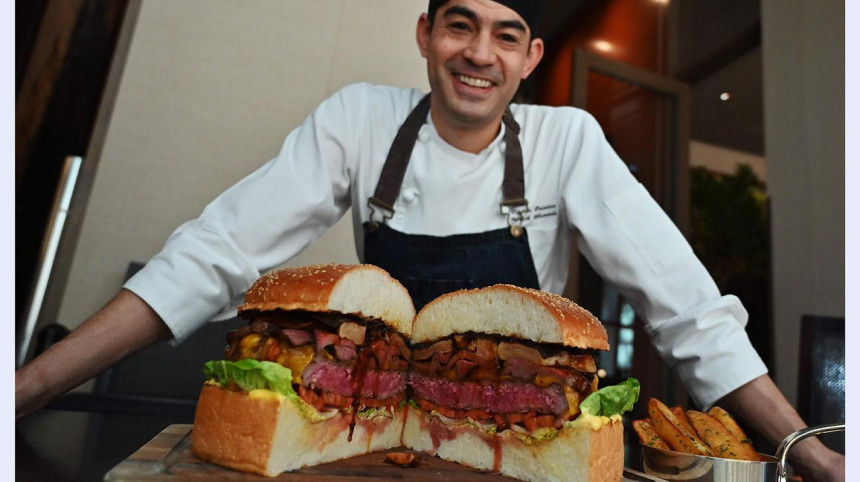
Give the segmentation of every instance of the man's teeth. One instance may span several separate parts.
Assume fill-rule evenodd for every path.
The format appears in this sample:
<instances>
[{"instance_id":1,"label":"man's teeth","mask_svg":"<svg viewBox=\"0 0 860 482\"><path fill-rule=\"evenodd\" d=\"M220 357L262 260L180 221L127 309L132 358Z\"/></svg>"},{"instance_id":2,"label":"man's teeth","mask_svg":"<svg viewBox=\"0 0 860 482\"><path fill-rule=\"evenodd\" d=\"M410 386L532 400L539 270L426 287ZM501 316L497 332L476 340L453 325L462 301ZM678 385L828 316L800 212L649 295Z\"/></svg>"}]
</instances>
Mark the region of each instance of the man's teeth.
<instances>
[{"instance_id":1,"label":"man's teeth","mask_svg":"<svg viewBox=\"0 0 860 482\"><path fill-rule=\"evenodd\" d=\"M489 80L474 78L462 75L458 75L457 78L459 81L470 86L475 87L483 88L490 87L492 84Z\"/></svg>"}]
</instances>

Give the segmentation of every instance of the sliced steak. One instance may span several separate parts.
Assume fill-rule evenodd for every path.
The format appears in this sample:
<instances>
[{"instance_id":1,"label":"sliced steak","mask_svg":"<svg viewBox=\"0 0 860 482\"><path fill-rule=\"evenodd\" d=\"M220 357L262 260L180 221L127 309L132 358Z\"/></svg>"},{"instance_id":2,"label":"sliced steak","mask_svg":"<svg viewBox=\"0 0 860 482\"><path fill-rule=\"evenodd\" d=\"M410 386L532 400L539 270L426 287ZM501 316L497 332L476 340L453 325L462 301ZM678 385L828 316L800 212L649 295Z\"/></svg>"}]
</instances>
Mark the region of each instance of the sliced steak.
<instances>
[{"instance_id":1,"label":"sliced steak","mask_svg":"<svg viewBox=\"0 0 860 482\"><path fill-rule=\"evenodd\" d=\"M302 374L302 380L304 385L317 389L328 391L342 396L349 397L353 394L354 369L350 366L333 362L321 356L317 356L305 369Z\"/></svg>"},{"instance_id":2,"label":"sliced steak","mask_svg":"<svg viewBox=\"0 0 860 482\"><path fill-rule=\"evenodd\" d=\"M346 338L342 338L334 345L335 355L338 360L346 362L355 359L357 356L357 345L351 340Z\"/></svg>"},{"instance_id":3,"label":"sliced steak","mask_svg":"<svg viewBox=\"0 0 860 482\"><path fill-rule=\"evenodd\" d=\"M565 411L568 405L561 386L557 385L542 388L531 384L508 382L489 384L457 381L425 376L412 371L409 376L409 382L416 396L437 404L460 410L480 409L493 413L504 413L534 411L541 413L559 414Z\"/></svg>"},{"instance_id":4,"label":"sliced steak","mask_svg":"<svg viewBox=\"0 0 860 482\"><path fill-rule=\"evenodd\" d=\"M505 360L501 374L509 375L518 380L532 382L541 366L524 359L515 359Z\"/></svg>"},{"instance_id":5,"label":"sliced steak","mask_svg":"<svg viewBox=\"0 0 860 482\"><path fill-rule=\"evenodd\" d=\"M364 374L360 390L360 396L368 398L383 399L389 398L404 392L406 388L406 372L374 371L369 371Z\"/></svg>"},{"instance_id":6,"label":"sliced steak","mask_svg":"<svg viewBox=\"0 0 860 482\"><path fill-rule=\"evenodd\" d=\"M279 338L288 342L291 346L296 347L307 345L314 342L314 336L312 332L303 329L283 328L278 331Z\"/></svg>"},{"instance_id":7,"label":"sliced steak","mask_svg":"<svg viewBox=\"0 0 860 482\"><path fill-rule=\"evenodd\" d=\"M314 329L314 335L316 342L316 350L319 352L328 346L333 345L339 341L340 337L336 333L332 333L324 330Z\"/></svg>"},{"instance_id":8,"label":"sliced steak","mask_svg":"<svg viewBox=\"0 0 860 482\"><path fill-rule=\"evenodd\" d=\"M234 330L229 331L226 338L228 345L232 345L238 342L242 338L251 332L251 327L246 325L241 327Z\"/></svg>"},{"instance_id":9,"label":"sliced steak","mask_svg":"<svg viewBox=\"0 0 860 482\"><path fill-rule=\"evenodd\" d=\"M444 339L424 348L415 348L412 354L412 360L426 360L431 358L435 354L439 352L451 352L453 348L453 343L451 339Z\"/></svg>"},{"instance_id":10,"label":"sliced steak","mask_svg":"<svg viewBox=\"0 0 860 482\"><path fill-rule=\"evenodd\" d=\"M259 318L250 323L250 327L251 331L267 336L272 332L277 330L279 327L277 324L266 321Z\"/></svg>"}]
</instances>

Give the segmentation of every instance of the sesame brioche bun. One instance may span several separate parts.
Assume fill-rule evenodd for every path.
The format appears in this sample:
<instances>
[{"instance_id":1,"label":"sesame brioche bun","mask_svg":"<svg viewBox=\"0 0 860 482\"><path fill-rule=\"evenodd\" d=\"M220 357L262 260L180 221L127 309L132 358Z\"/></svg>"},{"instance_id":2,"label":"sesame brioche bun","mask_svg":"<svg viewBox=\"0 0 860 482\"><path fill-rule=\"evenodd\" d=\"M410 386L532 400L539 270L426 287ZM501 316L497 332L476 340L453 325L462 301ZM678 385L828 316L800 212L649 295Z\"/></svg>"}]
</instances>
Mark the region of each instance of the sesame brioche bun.
<instances>
[{"instance_id":1,"label":"sesame brioche bun","mask_svg":"<svg viewBox=\"0 0 860 482\"><path fill-rule=\"evenodd\" d=\"M414 305L406 289L383 269L372 265L355 265L329 264L280 269L261 276L247 292L244 304L238 308L239 315L248 316L256 313L279 310L300 310L316 312L351 314L369 319L379 319L404 334L409 335L415 313Z\"/></svg>"},{"instance_id":2,"label":"sesame brioche bun","mask_svg":"<svg viewBox=\"0 0 860 482\"><path fill-rule=\"evenodd\" d=\"M575 348L605 350L609 349L607 332L599 320L588 311L562 296L542 291L500 284L484 288L452 292L435 299L421 309L413 323L411 341L416 344L438 339L455 333L474 332L514 337L539 343L555 343Z\"/></svg>"},{"instance_id":3,"label":"sesame brioche bun","mask_svg":"<svg viewBox=\"0 0 860 482\"><path fill-rule=\"evenodd\" d=\"M313 421L303 416L293 401L251 397L248 393L231 391L211 385L204 385L196 408L195 423L192 433L192 450L197 457L210 462L235 469L267 476L275 476L284 472L399 446L406 412L403 408L397 409L393 417L376 420L357 418L351 440L348 417L340 412L327 420Z\"/></svg>"},{"instance_id":4,"label":"sesame brioche bun","mask_svg":"<svg viewBox=\"0 0 860 482\"><path fill-rule=\"evenodd\" d=\"M376 416L369 418L339 410L322 414L295 394L287 396L265 389L242 391L230 386L223 387L207 383L202 388L196 409L192 437L192 451L201 459L235 469L273 477L283 472L399 446L406 412L402 407L389 407L393 416ZM300 310L310 312L348 314L367 320L380 320L407 337L411 331L411 324L415 314L414 306L405 288L385 271L373 265L348 265L330 264L276 270L260 277L246 293L245 302L238 310L243 317L250 318L265 312Z\"/></svg>"}]
</instances>

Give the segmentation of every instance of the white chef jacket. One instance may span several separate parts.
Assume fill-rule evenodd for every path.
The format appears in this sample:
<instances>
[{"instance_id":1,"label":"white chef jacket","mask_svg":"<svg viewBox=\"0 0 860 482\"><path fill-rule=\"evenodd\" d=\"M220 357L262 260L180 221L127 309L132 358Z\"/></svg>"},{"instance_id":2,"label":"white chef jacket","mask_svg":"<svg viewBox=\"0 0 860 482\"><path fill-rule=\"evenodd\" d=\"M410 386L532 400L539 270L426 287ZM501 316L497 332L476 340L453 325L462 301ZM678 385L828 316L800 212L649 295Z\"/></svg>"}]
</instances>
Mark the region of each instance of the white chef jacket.
<instances>
[{"instance_id":1,"label":"white chef jacket","mask_svg":"<svg viewBox=\"0 0 860 482\"><path fill-rule=\"evenodd\" d=\"M531 210L524 222L541 289L560 294L566 282L571 229L579 232L580 250L603 278L614 284L640 315L655 346L668 363L675 366L697 404L705 408L729 392L767 371L744 331L748 315L736 297L722 295L677 228L609 146L596 120L581 109L513 104L510 108L521 129L526 196ZM359 84L346 87L322 103L300 126L288 135L278 156L216 198L198 218L182 225L168 238L165 247L124 286L144 299L162 318L179 342L228 305L239 303L249 287L263 273L282 264L310 244L352 207L354 233L359 259L363 259L363 222L369 219L368 198L373 195L388 152L399 127L424 94L416 90ZM507 219L499 210L504 169L504 126L495 140L478 155L458 150L439 137L428 114L427 122L420 130L389 226L404 233L442 236L507 228Z\"/></svg>"}]
</instances>

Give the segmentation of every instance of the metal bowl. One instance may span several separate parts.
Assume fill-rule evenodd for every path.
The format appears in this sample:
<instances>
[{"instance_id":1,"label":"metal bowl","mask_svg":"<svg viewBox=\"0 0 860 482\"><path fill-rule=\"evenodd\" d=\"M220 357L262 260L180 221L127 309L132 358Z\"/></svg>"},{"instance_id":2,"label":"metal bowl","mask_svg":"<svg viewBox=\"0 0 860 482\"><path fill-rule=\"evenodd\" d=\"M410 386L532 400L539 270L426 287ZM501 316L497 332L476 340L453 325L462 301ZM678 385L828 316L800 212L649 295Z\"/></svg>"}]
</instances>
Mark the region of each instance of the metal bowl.
<instances>
[{"instance_id":1,"label":"metal bowl","mask_svg":"<svg viewBox=\"0 0 860 482\"><path fill-rule=\"evenodd\" d=\"M776 482L777 458L765 455L766 461L743 461L681 453L642 445L642 457L643 471L648 474L672 481L730 482Z\"/></svg>"},{"instance_id":2,"label":"metal bowl","mask_svg":"<svg viewBox=\"0 0 860 482\"><path fill-rule=\"evenodd\" d=\"M743 461L681 453L642 445L642 459L643 471L647 474L671 481L722 482L786 482L786 458L788 451L794 444L807 437L837 431L844 431L845 424L832 424L809 428L797 431L785 438L780 445L775 457L762 454L766 461Z\"/></svg>"}]
</instances>

